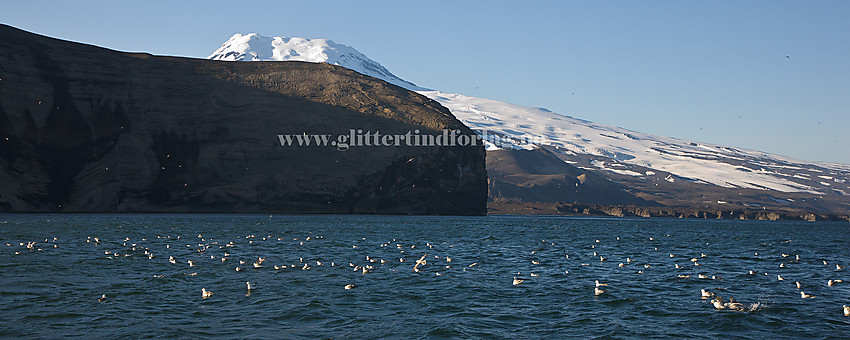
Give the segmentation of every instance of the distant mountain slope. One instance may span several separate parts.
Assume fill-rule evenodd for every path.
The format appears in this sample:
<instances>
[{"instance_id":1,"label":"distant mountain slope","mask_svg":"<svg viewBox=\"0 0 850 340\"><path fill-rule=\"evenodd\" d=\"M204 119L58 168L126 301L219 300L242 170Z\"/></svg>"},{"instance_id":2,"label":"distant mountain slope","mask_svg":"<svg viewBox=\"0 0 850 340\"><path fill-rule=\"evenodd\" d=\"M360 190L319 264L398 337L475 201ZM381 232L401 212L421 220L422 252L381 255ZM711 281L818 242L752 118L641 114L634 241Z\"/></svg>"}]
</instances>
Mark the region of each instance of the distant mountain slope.
<instances>
[{"instance_id":1,"label":"distant mountain slope","mask_svg":"<svg viewBox=\"0 0 850 340\"><path fill-rule=\"evenodd\" d=\"M420 91L425 95L450 109L457 118L489 141L488 150L544 148L555 154L566 163L624 185L634 195L666 206L693 207L701 209L770 209L776 211L798 210L821 213L850 214L850 165L811 162L755 151L651 135L605 125L554 113L546 109L525 107L498 101L436 91ZM579 203L599 203L588 198ZM492 172L492 162L488 161L488 172ZM528 198L535 197L530 190Z\"/></svg>"},{"instance_id":2,"label":"distant mountain slope","mask_svg":"<svg viewBox=\"0 0 850 340\"><path fill-rule=\"evenodd\" d=\"M592 155L595 159L587 164L574 160L580 166L640 178L656 178L659 172L675 175L667 181L687 180L730 188L765 189L788 192L847 195L850 191L850 165L813 163L761 152L645 134L617 127L607 126L559 114L540 108L530 108L498 101L436 91L422 91L421 93L449 108L456 117L481 134L487 133L492 141L502 141L501 145L490 145L490 149L499 148L532 148L545 145L556 148L566 160Z\"/></svg>"}]
</instances>

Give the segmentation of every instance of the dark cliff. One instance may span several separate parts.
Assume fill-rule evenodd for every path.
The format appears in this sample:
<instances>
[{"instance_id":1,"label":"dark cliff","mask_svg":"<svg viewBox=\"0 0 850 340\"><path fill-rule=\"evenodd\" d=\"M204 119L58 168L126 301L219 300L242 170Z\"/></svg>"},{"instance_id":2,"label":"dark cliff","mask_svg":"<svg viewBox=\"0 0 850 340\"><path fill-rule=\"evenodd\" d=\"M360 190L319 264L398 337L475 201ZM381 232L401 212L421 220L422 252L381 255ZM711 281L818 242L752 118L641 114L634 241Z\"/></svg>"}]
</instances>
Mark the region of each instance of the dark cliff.
<instances>
[{"instance_id":1,"label":"dark cliff","mask_svg":"<svg viewBox=\"0 0 850 340\"><path fill-rule=\"evenodd\" d=\"M452 116L446 108L418 94L347 69L331 65L296 62L225 62L126 53L39 36L0 24L0 211L39 212L222 212L444 214L485 214L487 191L484 151L481 146L457 147L351 147L345 152L329 146L280 146L279 134L311 134L348 135L350 128L396 135L419 129L421 134L439 134L443 129L460 130L460 134L471 137L475 134Z\"/></svg>"}]
</instances>

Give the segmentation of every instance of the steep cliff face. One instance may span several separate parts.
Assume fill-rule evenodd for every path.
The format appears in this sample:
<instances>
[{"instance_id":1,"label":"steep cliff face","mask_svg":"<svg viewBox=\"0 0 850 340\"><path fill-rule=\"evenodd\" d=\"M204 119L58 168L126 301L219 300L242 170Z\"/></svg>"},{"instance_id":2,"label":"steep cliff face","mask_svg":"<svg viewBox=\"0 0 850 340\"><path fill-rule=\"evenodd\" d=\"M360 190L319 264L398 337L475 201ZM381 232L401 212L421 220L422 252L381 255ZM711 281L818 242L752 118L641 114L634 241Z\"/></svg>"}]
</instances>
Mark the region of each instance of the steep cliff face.
<instances>
[{"instance_id":1,"label":"steep cliff face","mask_svg":"<svg viewBox=\"0 0 850 340\"><path fill-rule=\"evenodd\" d=\"M401 135L417 129L422 134L438 134L446 128L471 138L475 134L453 117L447 109L423 96L335 65L294 62L237 63L125 53L43 37L0 25L0 211L221 212L470 214L485 214L487 189L483 147L479 146L456 147L377 146L349 147L345 152L331 146L282 146L278 135L325 134L336 140L336 135L349 135L351 129Z\"/></svg>"}]
</instances>

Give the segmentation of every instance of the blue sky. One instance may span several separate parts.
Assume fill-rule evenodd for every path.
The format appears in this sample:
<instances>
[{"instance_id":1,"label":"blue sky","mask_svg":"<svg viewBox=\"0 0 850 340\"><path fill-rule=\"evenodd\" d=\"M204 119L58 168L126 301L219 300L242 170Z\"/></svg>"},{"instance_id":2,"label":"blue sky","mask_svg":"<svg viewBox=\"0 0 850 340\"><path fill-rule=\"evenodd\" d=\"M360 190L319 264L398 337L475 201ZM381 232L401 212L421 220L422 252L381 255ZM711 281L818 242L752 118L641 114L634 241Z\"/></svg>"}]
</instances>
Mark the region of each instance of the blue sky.
<instances>
[{"instance_id":1,"label":"blue sky","mask_svg":"<svg viewBox=\"0 0 850 340\"><path fill-rule=\"evenodd\" d=\"M460 1L291 1L167 1L0 1L0 23L49 36L121 50L205 58L233 34L255 32L268 36L295 36L330 39L356 48L400 77L425 87L530 106L541 106L563 114L648 133L759 150L807 160L850 163L850 19L850 1L542 1L538 2Z\"/></svg>"}]
</instances>

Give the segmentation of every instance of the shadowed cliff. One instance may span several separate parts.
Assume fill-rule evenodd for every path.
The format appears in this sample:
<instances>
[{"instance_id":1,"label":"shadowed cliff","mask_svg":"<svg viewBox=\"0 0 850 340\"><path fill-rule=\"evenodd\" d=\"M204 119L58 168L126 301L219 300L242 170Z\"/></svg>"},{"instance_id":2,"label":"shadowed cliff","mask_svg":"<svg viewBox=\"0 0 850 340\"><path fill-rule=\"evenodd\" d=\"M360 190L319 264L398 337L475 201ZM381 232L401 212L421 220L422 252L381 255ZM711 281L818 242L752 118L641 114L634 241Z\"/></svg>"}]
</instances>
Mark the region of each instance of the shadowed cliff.
<instances>
[{"instance_id":1,"label":"shadowed cliff","mask_svg":"<svg viewBox=\"0 0 850 340\"><path fill-rule=\"evenodd\" d=\"M329 146L281 146L278 134L349 134L350 128L396 135L419 129L422 134L439 134L443 129L460 130L461 135L475 136L442 106L418 94L338 66L296 62L224 62L117 52L92 46L47 38L0 24L0 211L129 212L209 212L485 214L487 191L483 147L351 147L345 152Z\"/></svg>"}]
</instances>

